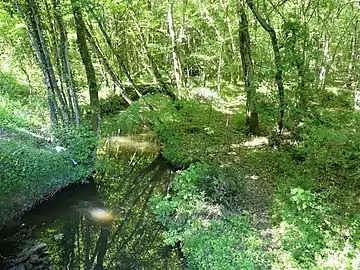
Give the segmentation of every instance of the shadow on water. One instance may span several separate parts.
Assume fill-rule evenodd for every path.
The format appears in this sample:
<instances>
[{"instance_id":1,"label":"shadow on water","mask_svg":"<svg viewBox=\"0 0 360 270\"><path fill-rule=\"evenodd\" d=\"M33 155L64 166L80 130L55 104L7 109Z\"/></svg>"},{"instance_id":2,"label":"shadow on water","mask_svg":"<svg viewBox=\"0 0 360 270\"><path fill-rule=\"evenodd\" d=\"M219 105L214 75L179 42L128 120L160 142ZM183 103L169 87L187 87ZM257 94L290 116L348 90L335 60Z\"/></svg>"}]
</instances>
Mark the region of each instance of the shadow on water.
<instances>
[{"instance_id":1,"label":"shadow on water","mask_svg":"<svg viewBox=\"0 0 360 270\"><path fill-rule=\"evenodd\" d=\"M18 221L11 224L0 233L0 254L2 258L11 256L22 250L27 242L35 240L41 243L46 243L48 247L48 252L55 269L89 269L93 270L108 269L181 269L181 263L175 251L170 247L163 246L162 231L161 225L155 222L154 217L149 209L149 201L154 192L166 192L172 177L173 173L167 163L158 156L157 144L145 137L136 138L132 137L118 138L108 138L98 153L99 166L92 182L87 184L67 188L60 192L25 215Z\"/></svg>"}]
</instances>

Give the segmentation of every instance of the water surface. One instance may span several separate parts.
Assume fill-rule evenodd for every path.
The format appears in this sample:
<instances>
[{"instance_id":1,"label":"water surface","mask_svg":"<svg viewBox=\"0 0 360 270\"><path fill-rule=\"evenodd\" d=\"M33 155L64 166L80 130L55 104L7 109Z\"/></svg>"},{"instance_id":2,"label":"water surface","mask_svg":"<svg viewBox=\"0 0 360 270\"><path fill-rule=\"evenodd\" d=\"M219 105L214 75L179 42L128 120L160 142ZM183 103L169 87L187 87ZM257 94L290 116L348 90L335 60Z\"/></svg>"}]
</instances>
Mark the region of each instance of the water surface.
<instances>
[{"instance_id":1,"label":"water surface","mask_svg":"<svg viewBox=\"0 0 360 270\"><path fill-rule=\"evenodd\" d=\"M171 169L164 160L158 157L158 147L155 141L146 135L126 137L112 137L107 139L98 152L98 166L93 181L87 184L66 188L25 215L17 222L0 233L0 255L6 258L21 250L27 242L35 240L40 243L47 243L50 257L56 269L181 269L180 262L176 252L172 248L163 245L162 232L162 227L155 221L150 209L149 200L154 193L167 192L173 173Z\"/></svg>"}]
</instances>

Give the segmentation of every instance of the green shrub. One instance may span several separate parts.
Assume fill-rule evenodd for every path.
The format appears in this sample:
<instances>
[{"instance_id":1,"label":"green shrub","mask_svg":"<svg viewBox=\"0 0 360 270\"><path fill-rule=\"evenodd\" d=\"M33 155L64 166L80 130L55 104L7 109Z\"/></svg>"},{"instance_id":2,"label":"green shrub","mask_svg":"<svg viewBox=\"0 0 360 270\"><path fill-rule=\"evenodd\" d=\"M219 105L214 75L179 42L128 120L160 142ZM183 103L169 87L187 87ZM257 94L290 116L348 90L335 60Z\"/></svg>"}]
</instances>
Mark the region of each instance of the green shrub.
<instances>
[{"instance_id":1,"label":"green shrub","mask_svg":"<svg viewBox=\"0 0 360 270\"><path fill-rule=\"evenodd\" d=\"M245 215L235 216L227 216L223 214L224 209L210 202L200 187L205 181L210 179L208 174L213 174L213 170L209 164L199 163L195 165L192 165L185 171L180 172L175 178L173 184L173 194L165 196L157 196L152 199L152 205L157 221L161 222L167 230L164 234L165 243L173 245L180 240L182 244L182 248L188 263L189 269L240 269L266 269L267 261L268 258L262 254L262 247L263 243L258 234L251 226L249 216Z\"/></svg>"},{"instance_id":2,"label":"green shrub","mask_svg":"<svg viewBox=\"0 0 360 270\"><path fill-rule=\"evenodd\" d=\"M122 96L114 94L107 97L105 98L107 99L101 99L100 102L100 110L102 115L104 114L108 114L117 112L127 107L128 105Z\"/></svg>"},{"instance_id":3,"label":"green shrub","mask_svg":"<svg viewBox=\"0 0 360 270\"><path fill-rule=\"evenodd\" d=\"M95 151L97 140L96 142L96 138L92 132L84 128L82 129L57 129L54 134L55 139L54 142L56 145L61 146L67 149L66 153L74 160L78 163L83 165L90 164L92 157L94 151Z\"/></svg>"},{"instance_id":4,"label":"green shrub","mask_svg":"<svg viewBox=\"0 0 360 270\"><path fill-rule=\"evenodd\" d=\"M189 269L247 269L251 270L256 269L269 269L269 264L267 256L263 253L262 248L263 243L258 234L251 226L248 215L241 216L231 216L218 220L213 221L206 229L200 230L188 236L185 240L182 248L188 261Z\"/></svg>"},{"instance_id":5,"label":"green shrub","mask_svg":"<svg viewBox=\"0 0 360 270\"><path fill-rule=\"evenodd\" d=\"M24 104L28 103L28 99L30 92L30 91L29 87L23 84L19 83L17 79L12 75L14 74L1 72L0 75L0 96L7 96L11 98L12 99L20 101Z\"/></svg>"},{"instance_id":6,"label":"green shrub","mask_svg":"<svg viewBox=\"0 0 360 270\"><path fill-rule=\"evenodd\" d=\"M309 190L305 190L301 188L293 188L285 195L278 195L276 202L277 206L276 219L282 222L278 232L280 237L282 249L290 253L296 266L305 269L309 269L316 266L320 266L331 254L344 251L345 246L348 246L348 250L341 259L341 264L351 260L353 255L360 246L358 233L360 228L359 215L345 209L340 204L332 202L338 190L330 190L319 193L315 193ZM340 261L335 261L333 267ZM356 269L351 267L349 269Z\"/></svg>"}]
</instances>

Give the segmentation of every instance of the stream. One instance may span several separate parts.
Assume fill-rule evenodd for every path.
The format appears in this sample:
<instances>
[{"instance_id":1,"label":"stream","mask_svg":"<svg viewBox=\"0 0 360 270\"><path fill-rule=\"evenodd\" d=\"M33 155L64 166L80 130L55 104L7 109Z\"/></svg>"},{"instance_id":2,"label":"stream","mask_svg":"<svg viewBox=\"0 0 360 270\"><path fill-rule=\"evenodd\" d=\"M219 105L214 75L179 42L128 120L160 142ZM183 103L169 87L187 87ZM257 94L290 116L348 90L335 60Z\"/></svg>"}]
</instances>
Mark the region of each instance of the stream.
<instances>
[{"instance_id":1,"label":"stream","mask_svg":"<svg viewBox=\"0 0 360 270\"><path fill-rule=\"evenodd\" d=\"M156 139L146 133L138 136L125 136L110 137L106 140L98 151L96 174L90 182L65 188L4 228L0 233L0 269L7 269L4 263L21 252L28 243L46 243L49 256L54 269L92 269L96 270L105 269L181 269L181 261L176 250L171 247L164 246L162 236L163 229L151 213L149 200L154 193L166 193L174 174L170 166L158 155L159 151Z\"/></svg>"}]
</instances>

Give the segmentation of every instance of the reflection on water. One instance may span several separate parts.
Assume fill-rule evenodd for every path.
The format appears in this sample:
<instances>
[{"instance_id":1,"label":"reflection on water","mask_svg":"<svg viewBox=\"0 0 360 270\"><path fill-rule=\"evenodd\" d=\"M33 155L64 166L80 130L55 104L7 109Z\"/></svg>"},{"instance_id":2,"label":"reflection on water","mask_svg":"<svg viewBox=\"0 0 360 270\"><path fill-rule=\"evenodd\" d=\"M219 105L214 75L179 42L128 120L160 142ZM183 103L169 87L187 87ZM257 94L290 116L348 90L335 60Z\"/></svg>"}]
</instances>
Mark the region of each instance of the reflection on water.
<instances>
[{"instance_id":1,"label":"reflection on water","mask_svg":"<svg viewBox=\"0 0 360 270\"><path fill-rule=\"evenodd\" d=\"M12 251L18 244L34 239L47 244L49 253L56 269L181 269L179 259L173 249L169 247L164 247L161 235L161 226L155 222L148 206L149 201L154 192L164 192L169 184L172 174L171 170L162 159L157 157L157 145L148 141L136 141L136 137L128 138L107 139L98 154L100 166L94 178L94 183L64 190L23 217L16 235L7 233L10 237L0 236L0 254L8 257L10 244L13 244ZM7 245L7 249L1 249L3 245ZM129 141L136 142L129 145Z\"/></svg>"}]
</instances>

